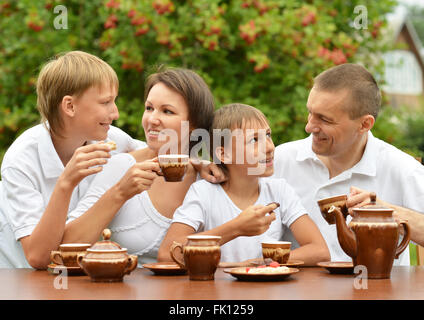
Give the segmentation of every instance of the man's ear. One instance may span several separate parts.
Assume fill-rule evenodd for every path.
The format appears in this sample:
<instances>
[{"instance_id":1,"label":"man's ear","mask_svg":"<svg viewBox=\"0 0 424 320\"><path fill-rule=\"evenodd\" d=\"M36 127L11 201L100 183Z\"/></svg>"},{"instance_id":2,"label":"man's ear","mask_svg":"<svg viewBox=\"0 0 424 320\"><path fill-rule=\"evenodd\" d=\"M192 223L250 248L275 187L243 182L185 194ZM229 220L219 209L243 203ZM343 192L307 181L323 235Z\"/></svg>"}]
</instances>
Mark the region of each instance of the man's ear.
<instances>
[{"instance_id":1,"label":"man's ear","mask_svg":"<svg viewBox=\"0 0 424 320\"><path fill-rule=\"evenodd\" d=\"M361 117L361 131L366 132L372 129L373 126L375 122L375 120L374 116L368 114Z\"/></svg>"},{"instance_id":2,"label":"man's ear","mask_svg":"<svg viewBox=\"0 0 424 320\"><path fill-rule=\"evenodd\" d=\"M74 98L71 96L69 95L65 95L67 96L64 96L61 102L61 109L64 115L66 115L70 117L74 117L75 113L75 110L73 102L74 102Z\"/></svg>"}]
</instances>

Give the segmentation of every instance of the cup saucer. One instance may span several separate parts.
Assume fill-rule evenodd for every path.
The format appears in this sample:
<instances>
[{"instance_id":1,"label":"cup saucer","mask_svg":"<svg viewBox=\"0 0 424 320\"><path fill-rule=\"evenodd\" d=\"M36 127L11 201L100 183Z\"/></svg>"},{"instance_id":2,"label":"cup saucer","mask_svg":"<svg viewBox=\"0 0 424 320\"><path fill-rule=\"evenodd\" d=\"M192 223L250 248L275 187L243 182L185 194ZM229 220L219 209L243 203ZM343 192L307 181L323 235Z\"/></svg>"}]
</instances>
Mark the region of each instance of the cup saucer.
<instances>
[{"instance_id":1,"label":"cup saucer","mask_svg":"<svg viewBox=\"0 0 424 320\"><path fill-rule=\"evenodd\" d=\"M157 263L143 264L144 268L148 269L154 273L156 275L184 275L188 272L187 271L186 269L182 269L180 266L175 263L171 262L155 262Z\"/></svg>"},{"instance_id":2,"label":"cup saucer","mask_svg":"<svg viewBox=\"0 0 424 320\"><path fill-rule=\"evenodd\" d=\"M287 262L279 265L282 266L292 267L295 266L300 266L304 264L304 261L300 260L290 260Z\"/></svg>"},{"instance_id":3,"label":"cup saucer","mask_svg":"<svg viewBox=\"0 0 424 320\"><path fill-rule=\"evenodd\" d=\"M326 269L332 274L353 274L354 268L352 261L340 262L330 261L326 261L328 262L321 262L317 263L317 265Z\"/></svg>"},{"instance_id":4,"label":"cup saucer","mask_svg":"<svg viewBox=\"0 0 424 320\"><path fill-rule=\"evenodd\" d=\"M55 275L57 275L61 273L63 274L63 271L66 270L67 274L67 275L74 276L84 276L86 275L84 271L81 267L67 267L63 265L60 265L52 263L47 266L47 269L48 273Z\"/></svg>"}]
</instances>

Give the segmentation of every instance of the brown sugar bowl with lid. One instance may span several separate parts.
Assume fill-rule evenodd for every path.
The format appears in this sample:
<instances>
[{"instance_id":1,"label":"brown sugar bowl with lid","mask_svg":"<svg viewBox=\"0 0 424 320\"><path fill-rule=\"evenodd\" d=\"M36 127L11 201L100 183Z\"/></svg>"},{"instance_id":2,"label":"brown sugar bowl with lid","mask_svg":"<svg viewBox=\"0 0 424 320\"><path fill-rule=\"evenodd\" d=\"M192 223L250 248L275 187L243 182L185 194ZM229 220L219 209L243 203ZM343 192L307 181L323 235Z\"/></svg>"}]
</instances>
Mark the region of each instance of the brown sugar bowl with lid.
<instances>
[{"instance_id":1,"label":"brown sugar bowl with lid","mask_svg":"<svg viewBox=\"0 0 424 320\"><path fill-rule=\"evenodd\" d=\"M135 255L128 255L126 248L122 248L116 243L110 240L111 232L108 228L103 231L103 240L96 243L90 248L87 249L86 253L79 254L77 259L78 263L85 273L90 276L92 282L122 282L124 275L129 275L137 266L138 257Z\"/></svg>"}]
</instances>

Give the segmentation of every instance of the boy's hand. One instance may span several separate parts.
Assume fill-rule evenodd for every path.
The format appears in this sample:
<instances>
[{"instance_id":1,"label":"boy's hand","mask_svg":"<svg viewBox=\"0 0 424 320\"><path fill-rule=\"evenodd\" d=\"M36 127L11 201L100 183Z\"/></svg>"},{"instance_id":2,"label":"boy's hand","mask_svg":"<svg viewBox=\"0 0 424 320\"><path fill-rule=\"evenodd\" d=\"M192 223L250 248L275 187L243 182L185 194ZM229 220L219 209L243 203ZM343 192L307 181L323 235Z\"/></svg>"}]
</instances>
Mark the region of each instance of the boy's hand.
<instances>
[{"instance_id":1,"label":"boy's hand","mask_svg":"<svg viewBox=\"0 0 424 320\"><path fill-rule=\"evenodd\" d=\"M201 178L202 178L212 183L220 183L225 181L228 179L225 174L215 163L205 160L199 160L190 158L190 161L193 166L197 172L199 172Z\"/></svg>"},{"instance_id":2,"label":"boy's hand","mask_svg":"<svg viewBox=\"0 0 424 320\"><path fill-rule=\"evenodd\" d=\"M87 176L100 172L102 169L102 165L107 164L107 159L111 157L110 154L111 146L102 142L76 148L72 157L64 168L64 170L59 179L63 183L68 187L74 188Z\"/></svg>"},{"instance_id":3,"label":"boy's hand","mask_svg":"<svg viewBox=\"0 0 424 320\"><path fill-rule=\"evenodd\" d=\"M278 206L276 203L272 203L266 206L258 205L250 206L242 212L240 214L236 219L238 223L240 234L240 236L254 236L259 235L267 231L270 225L276 218L274 211Z\"/></svg>"},{"instance_id":4,"label":"boy's hand","mask_svg":"<svg viewBox=\"0 0 424 320\"><path fill-rule=\"evenodd\" d=\"M160 167L157 158L137 163L130 168L117 184L117 190L124 199L127 200L133 197L133 196L149 189L156 178L157 178L160 171Z\"/></svg>"}]
</instances>

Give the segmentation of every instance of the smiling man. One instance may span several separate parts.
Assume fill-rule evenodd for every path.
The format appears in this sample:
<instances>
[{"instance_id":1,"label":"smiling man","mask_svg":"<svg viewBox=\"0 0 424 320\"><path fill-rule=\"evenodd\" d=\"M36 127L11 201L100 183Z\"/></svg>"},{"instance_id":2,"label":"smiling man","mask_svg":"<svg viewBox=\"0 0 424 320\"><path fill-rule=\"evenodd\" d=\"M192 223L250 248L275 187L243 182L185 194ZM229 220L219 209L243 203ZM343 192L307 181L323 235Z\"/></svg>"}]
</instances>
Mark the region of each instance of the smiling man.
<instances>
[{"instance_id":1,"label":"smiling man","mask_svg":"<svg viewBox=\"0 0 424 320\"><path fill-rule=\"evenodd\" d=\"M348 207L362 206L369 201L369 191L375 191L381 204L395 208L394 218L399 219L408 219L411 229L411 239L418 242L424 233L424 215L418 213L424 213L424 167L412 157L372 135L371 131L381 107L381 93L373 77L364 67L354 64L344 64L327 70L316 77L307 102L308 120L305 130L310 134L309 138L279 145L275 150L275 177L285 178L301 198L303 204L323 235L330 251L332 261L349 261L350 257L345 254L338 243L335 225L328 225L321 215L316 200L342 194L349 194ZM394 264L409 265L409 253L407 249ZM286 240L295 241L289 235Z\"/></svg>"}]
</instances>

